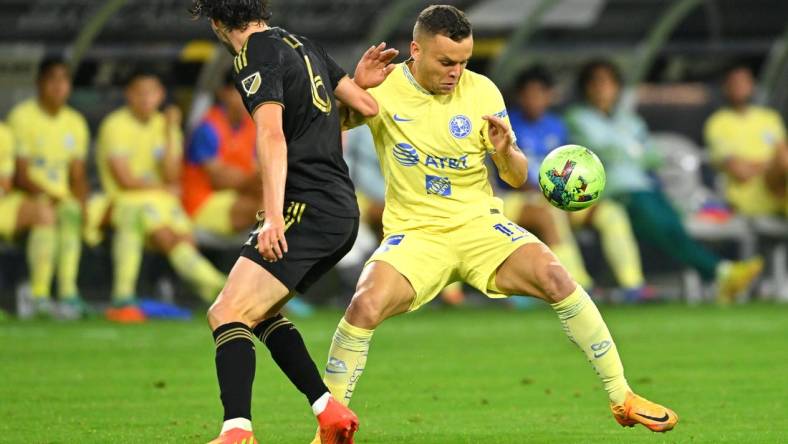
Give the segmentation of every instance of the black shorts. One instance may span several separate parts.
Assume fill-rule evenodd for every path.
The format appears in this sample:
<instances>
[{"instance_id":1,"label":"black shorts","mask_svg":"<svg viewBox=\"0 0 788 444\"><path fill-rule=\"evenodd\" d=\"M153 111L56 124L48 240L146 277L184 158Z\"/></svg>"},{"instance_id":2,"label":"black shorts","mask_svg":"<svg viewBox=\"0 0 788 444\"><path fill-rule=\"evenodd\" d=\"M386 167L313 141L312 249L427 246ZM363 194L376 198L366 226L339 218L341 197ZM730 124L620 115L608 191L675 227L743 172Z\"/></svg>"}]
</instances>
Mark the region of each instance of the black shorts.
<instances>
[{"instance_id":1,"label":"black shorts","mask_svg":"<svg viewBox=\"0 0 788 444\"><path fill-rule=\"evenodd\" d=\"M255 230L250 233L250 237L242 248L240 255L253 261L268 271L291 291L304 292L322 276L337 264L351 249L357 236L359 225L359 218L341 218L326 213L302 203L287 201L285 205L285 219L286 227L285 236L289 250L282 259L275 262L266 262L257 249L257 235L263 224L259 222Z\"/></svg>"}]
</instances>

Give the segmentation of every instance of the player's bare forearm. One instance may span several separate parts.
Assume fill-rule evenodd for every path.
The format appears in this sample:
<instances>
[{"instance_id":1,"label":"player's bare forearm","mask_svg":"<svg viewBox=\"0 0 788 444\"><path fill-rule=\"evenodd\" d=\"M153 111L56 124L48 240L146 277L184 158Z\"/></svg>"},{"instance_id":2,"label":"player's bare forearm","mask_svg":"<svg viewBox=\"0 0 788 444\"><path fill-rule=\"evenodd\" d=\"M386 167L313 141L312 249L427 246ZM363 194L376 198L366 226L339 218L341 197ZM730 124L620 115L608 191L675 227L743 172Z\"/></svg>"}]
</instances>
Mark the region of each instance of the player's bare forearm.
<instances>
[{"instance_id":1,"label":"player's bare forearm","mask_svg":"<svg viewBox=\"0 0 788 444\"><path fill-rule=\"evenodd\" d=\"M69 175L72 194L79 200L83 207L85 206L89 192L89 186L85 166L85 162L82 160L75 160L71 162Z\"/></svg>"},{"instance_id":2,"label":"player's bare forearm","mask_svg":"<svg viewBox=\"0 0 788 444\"><path fill-rule=\"evenodd\" d=\"M267 222L272 219L282 219L284 203L284 196L287 171L287 148L282 119L283 110L281 105L274 103L264 103L254 110L253 117L257 130L257 151L261 169L263 197L263 208Z\"/></svg>"},{"instance_id":3,"label":"player's bare forearm","mask_svg":"<svg viewBox=\"0 0 788 444\"><path fill-rule=\"evenodd\" d=\"M764 163L748 161L737 157L728 157L723 163L723 167L726 173L737 182L746 182L759 175L765 172L766 168L766 164Z\"/></svg>"},{"instance_id":4,"label":"player's bare forearm","mask_svg":"<svg viewBox=\"0 0 788 444\"><path fill-rule=\"evenodd\" d=\"M334 91L336 97L342 104L366 118L377 116L379 110L377 101L364 89L358 86L355 81L346 76L341 79Z\"/></svg>"},{"instance_id":5,"label":"player's bare forearm","mask_svg":"<svg viewBox=\"0 0 788 444\"><path fill-rule=\"evenodd\" d=\"M29 175L29 171L28 160L24 158L18 158L16 164L16 185L22 190L28 193L36 195L39 194L46 194L46 190L42 187L41 187L32 180Z\"/></svg>"},{"instance_id":6,"label":"player's bare forearm","mask_svg":"<svg viewBox=\"0 0 788 444\"><path fill-rule=\"evenodd\" d=\"M251 177L251 175L233 166L222 163L218 160L214 160L205 164L205 168L208 174L211 184L213 188L222 190L226 189L242 191L253 182L257 185L257 176Z\"/></svg>"},{"instance_id":7,"label":"player's bare forearm","mask_svg":"<svg viewBox=\"0 0 788 444\"><path fill-rule=\"evenodd\" d=\"M116 156L114 157L110 157L108 161L111 174L119 186L125 190L140 190L157 188L161 187L159 185L134 176L132 173L125 157Z\"/></svg>"},{"instance_id":8,"label":"player's bare forearm","mask_svg":"<svg viewBox=\"0 0 788 444\"><path fill-rule=\"evenodd\" d=\"M283 213L284 201L284 194L287 170L287 153L286 142L284 136L280 134L260 134L258 137L258 154L261 166L262 187L265 192L263 198L263 208L267 218L271 215L280 215Z\"/></svg>"},{"instance_id":9,"label":"player's bare forearm","mask_svg":"<svg viewBox=\"0 0 788 444\"><path fill-rule=\"evenodd\" d=\"M511 144L508 149L502 150L497 150L491 157L496 166L500 178L509 185L515 188L521 187L525 182L527 178L528 162L526 157L515 144Z\"/></svg>"}]
</instances>

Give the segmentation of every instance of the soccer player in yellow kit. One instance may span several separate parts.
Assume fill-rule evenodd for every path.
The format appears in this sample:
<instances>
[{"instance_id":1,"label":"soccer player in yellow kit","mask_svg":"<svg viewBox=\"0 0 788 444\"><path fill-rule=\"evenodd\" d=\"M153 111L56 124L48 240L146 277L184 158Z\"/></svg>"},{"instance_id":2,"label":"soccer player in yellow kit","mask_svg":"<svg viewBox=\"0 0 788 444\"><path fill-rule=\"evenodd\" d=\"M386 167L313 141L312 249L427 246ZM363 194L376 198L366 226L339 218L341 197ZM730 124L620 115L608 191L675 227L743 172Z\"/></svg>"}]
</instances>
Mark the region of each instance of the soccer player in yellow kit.
<instances>
[{"instance_id":1,"label":"soccer player in yellow kit","mask_svg":"<svg viewBox=\"0 0 788 444\"><path fill-rule=\"evenodd\" d=\"M66 317L79 317L87 312L87 307L79 297L77 281L81 251L81 234L84 210L88 187L85 171L85 160L89 139L88 127L82 115L66 104L71 92L71 75L64 61L56 59L47 59L40 65L37 77L37 97L22 102L13 108L8 118L16 143L17 166L16 171L17 184L21 190L42 200L42 205L54 206L56 213L56 228L54 233L38 231L33 240L35 248L42 257L56 256L58 284L58 294L62 303L60 312ZM52 273L46 270L47 266L42 263L42 269L31 274L31 291L36 309L43 314L52 312L52 305L49 299ZM40 222L46 224L46 218Z\"/></svg>"},{"instance_id":2,"label":"soccer player in yellow kit","mask_svg":"<svg viewBox=\"0 0 788 444\"><path fill-rule=\"evenodd\" d=\"M157 250L165 254L178 275L194 285L203 299L210 303L224 284L225 276L197 251L192 242L190 220L182 208L177 194L182 156L182 138L179 112L174 108L158 111L165 98L164 88L159 78L151 72L139 71L131 76L126 87L127 105L109 114L100 125L97 146L98 166L102 185L111 202L111 223L115 231L112 247L114 266L113 301L115 307L106 314L120 321L141 320L134 299L137 279L145 241L149 240Z\"/></svg>"},{"instance_id":3,"label":"soccer player in yellow kit","mask_svg":"<svg viewBox=\"0 0 788 444\"><path fill-rule=\"evenodd\" d=\"M54 245L56 238L54 209L48 200L28 195L12 187L12 181L15 168L14 143L13 135L7 126L0 122L0 240L10 240L17 234L29 230L26 255L33 289L39 294L47 295L53 272L55 250ZM43 311L40 301L50 301L42 297L34 300L40 302L33 306L35 312Z\"/></svg>"},{"instance_id":4,"label":"soccer player in yellow kit","mask_svg":"<svg viewBox=\"0 0 788 444\"><path fill-rule=\"evenodd\" d=\"M616 346L596 306L585 291L573 280L546 245L501 214L501 201L492 195L484 160L490 155L502 179L518 188L526 179L527 161L514 142L502 96L490 79L464 69L473 49L472 27L462 12L451 6L437 5L422 10L415 25L410 60L399 65L381 85L369 91L380 105L380 114L365 121L371 129L386 182L385 239L369 260L358 283L357 291L333 337L324 381L336 398L348 404L366 364L371 338L375 328L388 317L415 310L430 301L448 283L461 279L492 298L526 293L550 302L569 338L583 350L607 390L613 415L621 425L632 426L639 423L658 433L672 429L679 418L672 410L635 395L628 386Z\"/></svg>"}]
</instances>

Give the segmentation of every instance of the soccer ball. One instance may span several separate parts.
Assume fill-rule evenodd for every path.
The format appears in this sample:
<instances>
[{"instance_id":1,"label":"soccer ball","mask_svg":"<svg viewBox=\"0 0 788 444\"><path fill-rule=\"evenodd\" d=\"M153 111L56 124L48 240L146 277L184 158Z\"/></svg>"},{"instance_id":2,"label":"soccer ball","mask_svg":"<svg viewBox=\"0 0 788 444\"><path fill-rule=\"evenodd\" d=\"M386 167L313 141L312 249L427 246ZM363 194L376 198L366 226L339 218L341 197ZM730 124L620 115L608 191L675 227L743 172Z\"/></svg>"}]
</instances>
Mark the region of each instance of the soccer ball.
<instances>
[{"instance_id":1,"label":"soccer ball","mask_svg":"<svg viewBox=\"0 0 788 444\"><path fill-rule=\"evenodd\" d=\"M592 151L585 147L577 145L565 145L555 149L546 156L541 165L539 173L539 184L543 194L553 206L566 211L577 211L590 207L600 198L606 183L606 177L603 165L600 160Z\"/></svg>"}]
</instances>

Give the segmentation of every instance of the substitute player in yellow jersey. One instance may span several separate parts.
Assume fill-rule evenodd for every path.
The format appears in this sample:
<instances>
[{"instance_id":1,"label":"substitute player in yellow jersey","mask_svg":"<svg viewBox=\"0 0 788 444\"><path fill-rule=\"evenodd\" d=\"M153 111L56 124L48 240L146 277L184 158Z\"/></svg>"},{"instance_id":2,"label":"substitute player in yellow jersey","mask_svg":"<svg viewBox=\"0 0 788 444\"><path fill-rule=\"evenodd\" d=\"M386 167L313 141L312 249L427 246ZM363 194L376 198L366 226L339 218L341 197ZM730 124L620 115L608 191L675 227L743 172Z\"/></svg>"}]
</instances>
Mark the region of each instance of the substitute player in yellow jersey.
<instances>
[{"instance_id":1,"label":"substitute player in yellow jersey","mask_svg":"<svg viewBox=\"0 0 788 444\"><path fill-rule=\"evenodd\" d=\"M192 283L205 301L212 301L223 285L225 277L195 249L191 235L191 224L180 203L178 186L182 157L182 138L179 112L175 108L159 111L165 97L165 90L159 78L152 72L140 71L133 74L128 81L125 92L127 105L109 114L101 124L97 144L97 162L102 185L111 205L111 223L115 231L112 248L114 265L113 300L115 307L107 312L109 318L120 321L139 321L141 316L135 305L136 284L144 246L146 240L166 256L179 276Z\"/></svg>"},{"instance_id":2,"label":"substitute player in yellow jersey","mask_svg":"<svg viewBox=\"0 0 788 444\"><path fill-rule=\"evenodd\" d=\"M545 245L501 214L501 201L492 195L484 161L489 154L503 180L518 188L525 180L528 162L514 142L502 96L492 82L485 77L464 69L473 49L472 27L462 12L451 6L428 6L418 17L410 49L411 59L399 65L381 85L369 91L381 106L378 116L368 119L386 181L385 238L365 267L353 299L335 333L325 373L325 381L335 397L348 403L366 363L373 330L390 316L415 310L432 299L447 283L463 280L492 298L527 293L551 303L570 339L583 350L606 388L615 419L624 426L642 424L654 431L672 430L678 419L673 411L633 394L627 383L616 346L596 306Z\"/></svg>"},{"instance_id":3,"label":"substitute player in yellow jersey","mask_svg":"<svg viewBox=\"0 0 788 444\"><path fill-rule=\"evenodd\" d=\"M22 191L43 201L42 205L53 205L56 211L56 235L46 243L41 242L39 253L44 257L57 254L58 294L62 303L59 311L64 317L72 318L84 315L88 308L79 297L77 281L81 251L81 233L85 203L88 187L85 171L85 158L89 141L89 131L85 120L81 114L66 104L71 92L71 75L65 63L58 59L48 59L40 64L36 82L37 96L20 103L12 109L8 118L16 143L17 168L16 175L18 185ZM52 272L31 272L31 290L35 305L41 313L52 312L52 305L49 299ZM12 214L3 213L0 218L10 218ZM47 234L36 237L51 237Z\"/></svg>"},{"instance_id":4,"label":"substitute player in yellow jersey","mask_svg":"<svg viewBox=\"0 0 788 444\"><path fill-rule=\"evenodd\" d=\"M53 273L56 237L55 226L55 216L53 207L47 199L35 197L13 188L12 181L15 168L14 143L13 135L7 126L0 122L0 241L9 241L22 232L29 232L26 249L27 261L33 294L47 296ZM42 307L50 302L48 298L40 297L33 300L34 303L32 313L48 314L51 308Z\"/></svg>"}]
</instances>

